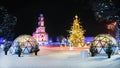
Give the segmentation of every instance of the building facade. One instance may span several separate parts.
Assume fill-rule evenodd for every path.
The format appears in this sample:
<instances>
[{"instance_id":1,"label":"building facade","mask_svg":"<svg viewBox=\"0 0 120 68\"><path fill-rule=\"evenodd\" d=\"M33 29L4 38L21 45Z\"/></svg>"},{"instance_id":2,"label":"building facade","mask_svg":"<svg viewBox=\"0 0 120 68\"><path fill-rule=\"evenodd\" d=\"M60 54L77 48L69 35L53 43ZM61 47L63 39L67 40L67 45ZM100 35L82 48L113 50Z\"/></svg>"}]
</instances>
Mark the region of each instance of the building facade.
<instances>
[{"instance_id":1,"label":"building facade","mask_svg":"<svg viewBox=\"0 0 120 68\"><path fill-rule=\"evenodd\" d=\"M48 35L45 30L44 22L44 18L43 14L39 14L41 15L38 17L38 28L37 26L35 33L34 31L33 36L40 45L44 45L48 44Z\"/></svg>"}]
</instances>

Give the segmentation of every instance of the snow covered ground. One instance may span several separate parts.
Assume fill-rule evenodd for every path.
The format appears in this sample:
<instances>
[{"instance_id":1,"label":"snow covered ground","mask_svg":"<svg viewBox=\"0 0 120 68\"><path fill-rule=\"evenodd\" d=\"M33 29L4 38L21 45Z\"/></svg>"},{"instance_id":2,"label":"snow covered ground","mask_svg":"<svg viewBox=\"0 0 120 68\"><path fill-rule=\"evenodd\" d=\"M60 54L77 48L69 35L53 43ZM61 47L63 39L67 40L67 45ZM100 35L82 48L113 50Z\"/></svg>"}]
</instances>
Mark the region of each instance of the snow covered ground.
<instances>
[{"instance_id":1,"label":"snow covered ground","mask_svg":"<svg viewBox=\"0 0 120 68\"><path fill-rule=\"evenodd\" d=\"M110 59L108 59L106 55L100 55L93 57L89 57L91 56L84 54L87 52L83 51L84 52L76 51L61 51L47 50L41 49L38 56L36 56L33 54L22 54L22 57L18 57L17 55L7 54L9 55L4 55L4 52L0 51L0 68L120 68L120 55L112 55Z\"/></svg>"}]
</instances>

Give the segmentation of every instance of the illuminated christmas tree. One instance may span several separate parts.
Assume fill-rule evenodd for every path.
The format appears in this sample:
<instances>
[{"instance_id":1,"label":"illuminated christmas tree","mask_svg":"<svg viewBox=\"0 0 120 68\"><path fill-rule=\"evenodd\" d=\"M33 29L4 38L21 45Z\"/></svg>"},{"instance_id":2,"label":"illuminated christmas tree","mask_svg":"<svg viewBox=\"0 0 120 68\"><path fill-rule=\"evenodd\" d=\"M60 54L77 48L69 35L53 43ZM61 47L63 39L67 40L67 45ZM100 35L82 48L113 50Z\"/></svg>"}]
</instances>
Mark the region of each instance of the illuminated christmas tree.
<instances>
[{"instance_id":1,"label":"illuminated christmas tree","mask_svg":"<svg viewBox=\"0 0 120 68\"><path fill-rule=\"evenodd\" d=\"M77 15L76 15L74 20L73 23L73 24L69 32L70 33L69 40L71 46L78 47L83 47L84 45L84 37L85 29L84 31L82 26L81 26Z\"/></svg>"}]
</instances>

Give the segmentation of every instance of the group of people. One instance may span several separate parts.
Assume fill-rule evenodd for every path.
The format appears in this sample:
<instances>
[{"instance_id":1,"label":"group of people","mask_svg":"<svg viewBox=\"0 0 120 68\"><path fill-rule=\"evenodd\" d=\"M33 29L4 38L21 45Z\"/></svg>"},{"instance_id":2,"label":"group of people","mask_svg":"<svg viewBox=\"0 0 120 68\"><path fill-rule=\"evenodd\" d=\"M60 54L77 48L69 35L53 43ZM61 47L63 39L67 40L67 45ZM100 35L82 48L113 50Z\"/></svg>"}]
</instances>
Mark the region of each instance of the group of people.
<instances>
[{"instance_id":1,"label":"group of people","mask_svg":"<svg viewBox=\"0 0 120 68\"><path fill-rule=\"evenodd\" d=\"M112 45L113 47L112 43L108 43L107 47L106 48L105 52L108 56L108 58L111 58L112 52L113 54ZM98 54L98 52L97 47L92 44L94 43L91 43L90 50L91 57L92 56L96 56L94 55ZM102 48L103 48L103 47L102 46Z\"/></svg>"},{"instance_id":2,"label":"group of people","mask_svg":"<svg viewBox=\"0 0 120 68\"><path fill-rule=\"evenodd\" d=\"M23 50L22 49L20 46L20 44L21 43L17 42L16 49L17 50L15 50L17 55L19 56L17 57L21 57L21 54ZM37 54L40 49L39 50L39 45L36 44L35 46L31 46L31 51L33 51L37 57ZM5 55L7 55L7 51L8 52L10 48L6 42L5 41L4 48L5 49L3 49L5 53Z\"/></svg>"}]
</instances>

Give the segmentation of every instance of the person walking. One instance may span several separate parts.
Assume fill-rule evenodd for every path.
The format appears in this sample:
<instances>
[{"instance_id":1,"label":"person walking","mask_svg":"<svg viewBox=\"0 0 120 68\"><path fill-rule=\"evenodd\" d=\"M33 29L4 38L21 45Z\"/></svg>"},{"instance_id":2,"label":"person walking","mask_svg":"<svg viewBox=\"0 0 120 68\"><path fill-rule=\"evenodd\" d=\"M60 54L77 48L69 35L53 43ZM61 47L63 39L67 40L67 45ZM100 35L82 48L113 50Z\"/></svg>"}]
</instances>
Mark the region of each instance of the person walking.
<instances>
[{"instance_id":1,"label":"person walking","mask_svg":"<svg viewBox=\"0 0 120 68\"><path fill-rule=\"evenodd\" d=\"M37 52L40 50L38 45L35 45L34 48L35 55L37 56Z\"/></svg>"},{"instance_id":2,"label":"person walking","mask_svg":"<svg viewBox=\"0 0 120 68\"><path fill-rule=\"evenodd\" d=\"M112 46L109 42L107 49L106 48L106 53L108 56L108 58L111 58L111 55L113 51L112 48Z\"/></svg>"},{"instance_id":3,"label":"person walking","mask_svg":"<svg viewBox=\"0 0 120 68\"><path fill-rule=\"evenodd\" d=\"M18 52L17 50L18 54L18 57L20 57L22 52L22 49L19 45L18 48Z\"/></svg>"},{"instance_id":4,"label":"person walking","mask_svg":"<svg viewBox=\"0 0 120 68\"><path fill-rule=\"evenodd\" d=\"M7 45L4 45L4 50L6 56L9 49Z\"/></svg>"},{"instance_id":5,"label":"person walking","mask_svg":"<svg viewBox=\"0 0 120 68\"><path fill-rule=\"evenodd\" d=\"M95 45L94 47L92 42L91 44L90 48L90 52L92 57L95 56Z\"/></svg>"}]
</instances>

